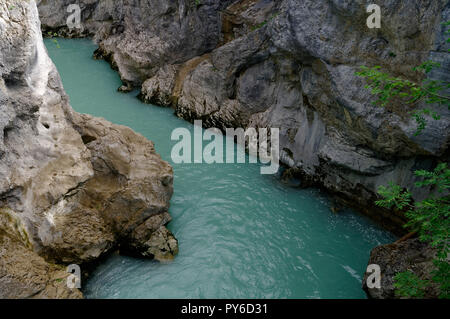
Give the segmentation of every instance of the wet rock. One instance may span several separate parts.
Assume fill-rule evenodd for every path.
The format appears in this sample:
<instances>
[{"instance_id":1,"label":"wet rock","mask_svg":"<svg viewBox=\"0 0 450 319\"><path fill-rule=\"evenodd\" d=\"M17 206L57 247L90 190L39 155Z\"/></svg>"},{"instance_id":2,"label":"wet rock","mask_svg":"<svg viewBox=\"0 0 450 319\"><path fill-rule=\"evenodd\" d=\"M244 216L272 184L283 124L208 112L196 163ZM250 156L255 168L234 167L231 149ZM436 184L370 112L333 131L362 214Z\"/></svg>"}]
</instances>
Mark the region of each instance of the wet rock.
<instances>
[{"instance_id":1,"label":"wet rock","mask_svg":"<svg viewBox=\"0 0 450 319\"><path fill-rule=\"evenodd\" d=\"M134 229L133 231L120 246L121 252L136 254L136 253L143 256L150 257L160 261L171 261L178 252L178 243L176 239L170 231L164 226L172 220L169 214L165 213L155 215L147 219L145 223Z\"/></svg>"},{"instance_id":2,"label":"wet rock","mask_svg":"<svg viewBox=\"0 0 450 319\"><path fill-rule=\"evenodd\" d=\"M133 89L133 87L132 86L128 84L125 84L123 85L118 88L118 92L127 93L131 92Z\"/></svg>"},{"instance_id":3,"label":"wet rock","mask_svg":"<svg viewBox=\"0 0 450 319\"><path fill-rule=\"evenodd\" d=\"M175 86L177 82L178 68L172 65L168 65L163 67L157 72L155 76L146 80L142 85L140 97L141 100L147 103L163 106L169 107L176 103L174 99L175 98L174 93Z\"/></svg>"}]
</instances>

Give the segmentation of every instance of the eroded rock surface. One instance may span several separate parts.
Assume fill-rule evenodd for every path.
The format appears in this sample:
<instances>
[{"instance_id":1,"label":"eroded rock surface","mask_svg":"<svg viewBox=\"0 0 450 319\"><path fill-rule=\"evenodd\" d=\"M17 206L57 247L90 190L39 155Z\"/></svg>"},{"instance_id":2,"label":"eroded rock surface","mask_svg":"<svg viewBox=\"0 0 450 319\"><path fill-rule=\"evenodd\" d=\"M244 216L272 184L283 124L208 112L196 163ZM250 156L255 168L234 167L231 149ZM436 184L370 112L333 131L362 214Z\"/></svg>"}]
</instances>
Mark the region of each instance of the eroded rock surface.
<instances>
[{"instance_id":1,"label":"eroded rock surface","mask_svg":"<svg viewBox=\"0 0 450 319\"><path fill-rule=\"evenodd\" d=\"M56 69L47 54L42 38L37 8L34 1L5 0L0 3L0 228L1 235L0 297L34 297L51 298L82 297L79 291L65 289L65 265L91 262L115 248L125 246L133 248L132 244L142 244L136 254L162 260L172 259L177 251L177 241L164 226L171 220L168 216L169 202L173 192L173 174L171 166L156 153L153 143L128 128L86 115L78 115L71 108ZM140 236L135 235L137 228Z\"/></svg>"}]
</instances>

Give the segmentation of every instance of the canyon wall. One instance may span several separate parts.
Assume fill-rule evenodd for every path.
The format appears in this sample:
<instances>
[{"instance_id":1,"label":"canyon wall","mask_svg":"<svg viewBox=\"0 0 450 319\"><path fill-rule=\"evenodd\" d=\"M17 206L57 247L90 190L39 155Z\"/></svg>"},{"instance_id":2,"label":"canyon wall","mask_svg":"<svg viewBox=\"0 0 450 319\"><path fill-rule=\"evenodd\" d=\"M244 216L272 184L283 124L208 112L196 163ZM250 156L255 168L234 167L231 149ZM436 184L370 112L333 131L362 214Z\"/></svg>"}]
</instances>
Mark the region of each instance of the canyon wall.
<instances>
[{"instance_id":1,"label":"canyon wall","mask_svg":"<svg viewBox=\"0 0 450 319\"><path fill-rule=\"evenodd\" d=\"M70 264L82 265L93 262L114 249L160 260L171 260L178 250L177 241L165 226L170 221L169 202L173 192L173 168L156 153L153 143L128 128L110 123L102 119L78 114L72 110L58 74L44 47L37 8L35 1L1 0L0 5L0 261L0 298L82 298L79 289L69 289L66 284L66 266Z\"/></svg>"},{"instance_id":2,"label":"canyon wall","mask_svg":"<svg viewBox=\"0 0 450 319\"><path fill-rule=\"evenodd\" d=\"M406 187L412 187L417 179L412 172L417 169L431 169L440 159L448 159L450 114L447 109L435 107L441 117L441 121L430 121L423 134L415 137L416 123L408 114L408 106L397 103L385 108L373 106L374 97L364 87L366 82L353 74L363 65L380 65L387 72L417 81L423 79L411 69L429 59L440 62L443 67L431 75L437 79L450 79L450 62L442 22L450 19L450 3L446 0L417 0L379 1L382 11L382 29L369 29L366 24L368 0L345 1L335 0L257 0L223 1L216 0L144 1L115 1L83 0L79 2L81 7L81 29L68 29L66 22L70 0L56 1L42 0L39 5L44 31L69 37L91 36L100 44L95 57L107 59L119 72L124 83L123 91L136 87L141 88L141 98L150 103L173 107L177 115L188 120L202 119L206 127L278 127L281 131L281 161L292 168L291 173L301 176L305 186L313 184L324 187L392 229L403 223L403 216L373 208L377 188L390 180ZM420 200L425 194L415 191L414 196Z\"/></svg>"}]
</instances>

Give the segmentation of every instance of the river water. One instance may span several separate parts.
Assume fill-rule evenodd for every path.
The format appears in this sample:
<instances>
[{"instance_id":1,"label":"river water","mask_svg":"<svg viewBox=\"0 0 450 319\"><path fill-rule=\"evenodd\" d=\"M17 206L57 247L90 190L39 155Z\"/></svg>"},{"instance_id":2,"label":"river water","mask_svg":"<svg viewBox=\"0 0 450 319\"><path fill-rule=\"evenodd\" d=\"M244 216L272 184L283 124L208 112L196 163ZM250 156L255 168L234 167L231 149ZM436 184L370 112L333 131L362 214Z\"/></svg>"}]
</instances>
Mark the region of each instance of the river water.
<instances>
[{"instance_id":1,"label":"river water","mask_svg":"<svg viewBox=\"0 0 450 319\"><path fill-rule=\"evenodd\" d=\"M102 117L115 123L128 126L155 142L156 150L174 166L174 193L170 210L173 220L168 226L179 241L180 252L173 262L166 264L121 256L114 254L93 273L88 282L83 283L83 291L88 298L365 298L361 283L371 248L395 240L394 236L375 225L365 217L349 210L335 214L331 212L327 195L315 189L299 190L282 183L277 176L260 174L260 164L172 164L171 151L176 142L171 140L171 133L176 128L187 128L193 132L193 125L174 116L173 110L141 103L136 97L137 93L122 94L115 91L121 84L118 74L105 62L92 59L95 44L86 39L57 39L58 45L47 38L46 46L59 71L73 107L76 111Z\"/></svg>"}]
</instances>

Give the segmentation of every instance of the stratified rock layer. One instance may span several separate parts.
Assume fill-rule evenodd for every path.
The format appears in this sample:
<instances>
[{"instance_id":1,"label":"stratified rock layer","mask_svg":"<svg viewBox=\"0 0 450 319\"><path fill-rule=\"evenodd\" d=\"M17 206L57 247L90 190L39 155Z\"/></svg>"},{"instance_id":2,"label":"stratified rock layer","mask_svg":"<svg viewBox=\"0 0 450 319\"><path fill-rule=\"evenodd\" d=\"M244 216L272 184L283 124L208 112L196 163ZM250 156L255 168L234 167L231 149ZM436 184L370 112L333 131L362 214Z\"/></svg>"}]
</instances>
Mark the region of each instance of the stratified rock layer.
<instances>
[{"instance_id":1,"label":"stratified rock layer","mask_svg":"<svg viewBox=\"0 0 450 319\"><path fill-rule=\"evenodd\" d=\"M161 260L171 259L177 252L177 241L165 227L170 220L168 213L170 199L173 192L173 174L171 166L156 153L153 143L128 128L86 115L78 115L70 107L59 76L44 47L35 1L8 0L0 2L0 235L0 297L31 297L54 298L81 297L79 290L69 290L65 283L65 267L57 265L81 264L93 261L116 247L124 247L136 254ZM139 236L134 236L138 228Z\"/></svg>"}]
</instances>

